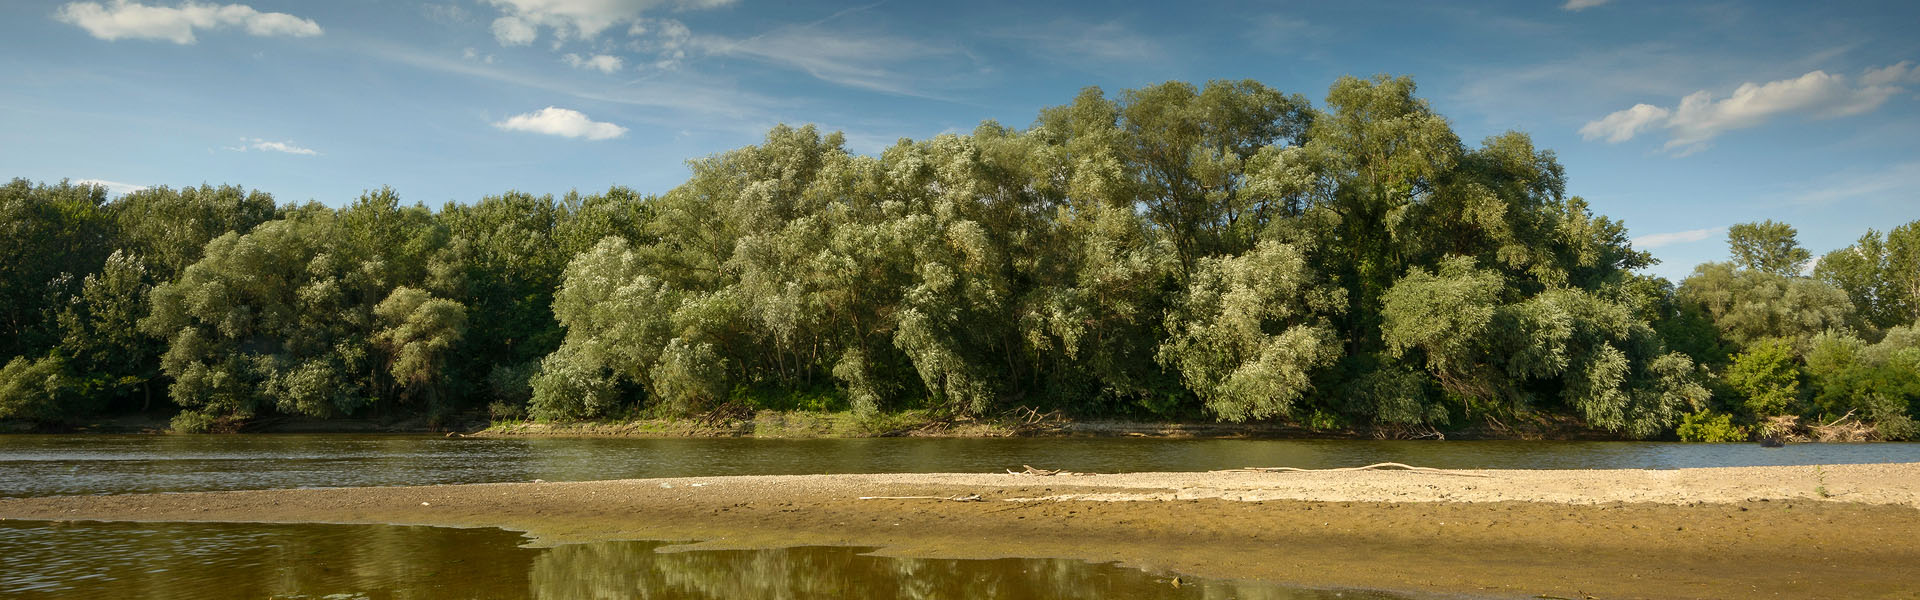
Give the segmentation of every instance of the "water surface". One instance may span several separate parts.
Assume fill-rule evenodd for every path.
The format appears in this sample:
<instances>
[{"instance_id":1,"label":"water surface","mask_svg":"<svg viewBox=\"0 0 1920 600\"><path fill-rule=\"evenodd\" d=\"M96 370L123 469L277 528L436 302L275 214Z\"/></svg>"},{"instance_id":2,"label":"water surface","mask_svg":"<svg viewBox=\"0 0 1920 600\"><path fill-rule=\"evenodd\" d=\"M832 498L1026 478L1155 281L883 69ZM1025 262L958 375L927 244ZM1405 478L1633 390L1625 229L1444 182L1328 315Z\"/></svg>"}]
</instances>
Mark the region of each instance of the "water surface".
<instances>
[{"instance_id":1,"label":"water surface","mask_svg":"<svg viewBox=\"0 0 1920 600\"><path fill-rule=\"evenodd\" d=\"M452 439L428 435L262 434L258 435L0 435L0 497L145 492L405 485L728 475L911 472L994 472L1031 466L1087 472L1200 471L1256 466L1343 467L1390 461L1441 468L1592 469L1920 462L1920 443L1796 444L1773 450L1750 444L1691 444L1635 442L1283 440L1193 440L1122 438L1010 438L988 439L905 438L784 440L744 438L702 439Z\"/></svg>"},{"instance_id":2,"label":"water surface","mask_svg":"<svg viewBox=\"0 0 1920 600\"><path fill-rule=\"evenodd\" d=\"M315 599L506 598L594 599L599 598L706 599L1135 598L1309 600L1384 600L1404 597L1374 592L1306 590L1262 583L1186 578L1176 587L1170 577L1112 565L1060 559L943 560L872 557L859 548L819 547L731 551L656 552L664 542L602 542L539 548L521 547L522 537L502 530L388 526L149 523L63 523L0 521L0 597L41 598Z\"/></svg>"}]
</instances>

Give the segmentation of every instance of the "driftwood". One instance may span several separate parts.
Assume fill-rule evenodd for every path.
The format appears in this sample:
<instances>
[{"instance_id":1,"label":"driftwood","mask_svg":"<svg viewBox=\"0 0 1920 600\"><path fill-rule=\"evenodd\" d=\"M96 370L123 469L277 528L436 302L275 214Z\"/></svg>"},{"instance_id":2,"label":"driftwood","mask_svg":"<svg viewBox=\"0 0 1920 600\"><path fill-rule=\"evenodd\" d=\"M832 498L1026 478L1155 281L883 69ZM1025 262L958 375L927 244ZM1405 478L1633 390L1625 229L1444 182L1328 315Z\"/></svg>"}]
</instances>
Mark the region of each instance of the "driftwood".
<instances>
[{"instance_id":1,"label":"driftwood","mask_svg":"<svg viewBox=\"0 0 1920 600\"><path fill-rule=\"evenodd\" d=\"M1023 465L1024 469L1023 471L1006 470L1007 474L1016 475L1050 476L1059 475L1077 475L1077 473L1061 470L1040 469L1029 465Z\"/></svg>"},{"instance_id":2,"label":"driftwood","mask_svg":"<svg viewBox=\"0 0 1920 600\"><path fill-rule=\"evenodd\" d=\"M1476 477L1488 477L1488 475L1465 473L1433 468L1413 466L1395 462L1385 462L1356 467L1317 469L1309 469L1290 467L1251 467L1219 471L1215 472L1342 472L1380 470L1402 470L1415 472L1455 476Z\"/></svg>"},{"instance_id":3,"label":"driftwood","mask_svg":"<svg viewBox=\"0 0 1920 600\"><path fill-rule=\"evenodd\" d=\"M978 494L970 494L947 497L939 496L867 496L857 498L860 500L935 500L965 502L981 502L985 500Z\"/></svg>"}]
</instances>

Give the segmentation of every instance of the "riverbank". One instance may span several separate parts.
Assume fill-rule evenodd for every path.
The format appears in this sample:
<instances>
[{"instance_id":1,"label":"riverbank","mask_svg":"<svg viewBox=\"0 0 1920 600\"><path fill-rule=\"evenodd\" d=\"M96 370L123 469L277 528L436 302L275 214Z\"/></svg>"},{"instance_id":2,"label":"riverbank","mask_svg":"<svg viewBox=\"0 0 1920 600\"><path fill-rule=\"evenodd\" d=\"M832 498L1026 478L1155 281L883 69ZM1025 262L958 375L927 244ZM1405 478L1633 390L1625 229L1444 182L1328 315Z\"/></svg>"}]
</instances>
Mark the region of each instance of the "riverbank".
<instances>
[{"instance_id":1,"label":"riverbank","mask_svg":"<svg viewBox=\"0 0 1920 600\"><path fill-rule=\"evenodd\" d=\"M1198 420L1142 420L1073 418L1058 412L1017 409L993 416L953 417L917 410L861 414L850 411L770 410L748 411L718 411L701 416L565 422L518 420L488 421L483 414L459 414L436 423L421 417L315 419L282 416L230 423L208 433L274 434L279 433L434 434L462 437L501 438L757 438L792 439L899 437L982 438L1019 437L1136 437L1210 439L1407 439L1605 441L1630 439L1589 428L1574 418L1541 414L1509 423L1480 423L1444 430L1398 426L1315 428L1287 422L1229 422ZM169 434L171 414L122 414L79 423L53 424L0 421L0 433L109 434Z\"/></svg>"},{"instance_id":2,"label":"riverbank","mask_svg":"<svg viewBox=\"0 0 1920 600\"><path fill-rule=\"evenodd\" d=\"M937 417L918 411L860 415L848 412L784 411L765 410L722 418L680 418L558 423L550 422L500 422L459 435L470 437L512 438L627 437L745 437L790 439L801 438L924 437L982 438L1005 437L1137 437L1215 439L1448 439L1471 440L1616 440L1624 438L1585 428L1575 420L1545 416L1508 426L1469 426L1446 431L1401 427L1314 428L1279 422L1151 421L1073 418L1056 413L1018 410L991 417Z\"/></svg>"},{"instance_id":3,"label":"riverbank","mask_svg":"<svg viewBox=\"0 0 1920 600\"><path fill-rule=\"evenodd\" d=\"M1920 463L1901 464L1608 471L1363 471L1070 474L934 474L762 476L0 499L0 519L372 523L501 528L525 532L541 544L614 539L686 540L704 548L824 545L876 546L889 555L971 558L1030 556L1116 561L1143 569L1314 586L1511 597L1647 597L1920 598L1909 569L1920 560Z\"/></svg>"}]
</instances>

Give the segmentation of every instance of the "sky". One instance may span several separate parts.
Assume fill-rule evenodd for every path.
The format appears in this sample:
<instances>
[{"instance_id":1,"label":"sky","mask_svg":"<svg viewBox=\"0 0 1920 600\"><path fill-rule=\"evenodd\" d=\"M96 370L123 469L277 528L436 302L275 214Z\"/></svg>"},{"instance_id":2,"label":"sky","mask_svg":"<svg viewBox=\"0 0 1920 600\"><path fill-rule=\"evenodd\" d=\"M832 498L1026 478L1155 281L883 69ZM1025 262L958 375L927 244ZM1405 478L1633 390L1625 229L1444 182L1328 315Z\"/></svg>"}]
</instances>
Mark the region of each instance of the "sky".
<instances>
[{"instance_id":1,"label":"sky","mask_svg":"<svg viewBox=\"0 0 1920 600\"><path fill-rule=\"evenodd\" d=\"M1406 75L1469 144L1514 129L1557 153L1568 174L1568 191L1628 226L1636 244L1663 261L1649 272L1678 280L1700 262L1726 260L1726 227L1763 218L1789 222L1815 255L1847 245L1871 228L1882 231L1920 216L1920 2L1698 2L1567 0L1524 2L885 2L858 4L749 0L378 0L202 2L107 0L79 2L12 0L0 8L0 177L101 182L117 194L141 187L234 184L269 192L283 202L349 203L364 191L390 185L406 200L437 206L518 190L535 194L602 191L616 185L659 194L687 179L686 161L758 142L775 123L810 124L845 133L849 150L873 154L900 139L969 132L982 120L1028 126L1043 107L1067 103L1086 85L1113 92L1173 80L1254 79L1322 105L1327 89L1339 76Z\"/></svg>"}]
</instances>

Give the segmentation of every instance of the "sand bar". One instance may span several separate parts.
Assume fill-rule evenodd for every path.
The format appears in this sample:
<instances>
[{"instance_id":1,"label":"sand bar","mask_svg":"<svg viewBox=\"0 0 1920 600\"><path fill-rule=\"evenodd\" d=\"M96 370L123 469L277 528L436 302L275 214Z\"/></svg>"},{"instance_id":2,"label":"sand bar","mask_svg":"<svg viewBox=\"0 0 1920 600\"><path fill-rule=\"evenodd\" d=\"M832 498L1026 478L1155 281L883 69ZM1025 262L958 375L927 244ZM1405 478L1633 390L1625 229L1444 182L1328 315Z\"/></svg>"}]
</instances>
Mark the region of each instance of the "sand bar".
<instances>
[{"instance_id":1,"label":"sand bar","mask_svg":"<svg viewBox=\"0 0 1920 600\"><path fill-rule=\"evenodd\" d=\"M960 558L1015 556L1079 558L1203 576L1258 579L1318 587L1350 587L1494 597L1637 598L1920 598L1920 463L1658 470L1470 470L1065 474L923 474L754 476L0 499L0 519L372 523L502 528L526 532L540 545L606 539L669 539L714 548L820 545L876 546L882 554Z\"/></svg>"}]
</instances>

